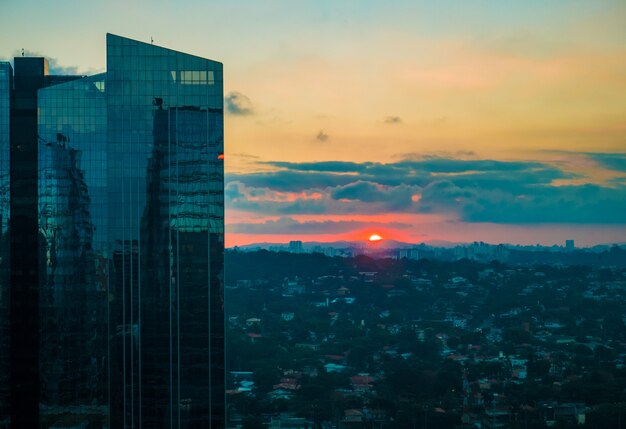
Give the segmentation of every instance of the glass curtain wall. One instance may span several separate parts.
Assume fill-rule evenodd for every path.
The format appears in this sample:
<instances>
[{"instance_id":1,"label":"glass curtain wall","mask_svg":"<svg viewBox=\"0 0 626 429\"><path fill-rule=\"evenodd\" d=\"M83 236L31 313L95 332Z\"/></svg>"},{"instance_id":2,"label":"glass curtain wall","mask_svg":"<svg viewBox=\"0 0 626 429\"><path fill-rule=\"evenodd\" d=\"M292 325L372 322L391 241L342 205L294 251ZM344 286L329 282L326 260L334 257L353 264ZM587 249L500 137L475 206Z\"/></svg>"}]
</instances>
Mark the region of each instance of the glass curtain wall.
<instances>
[{"instance_id":1,"label":"glass curtain wall","mask_svg":"<svg viewBox=\"0 0 626 429\"><path fill-rule=\"evenodd\" d=\"M109 217L108 238L110 253L109 278L111 381L111 427L152 427L165 428L224 427L223 288L223 116L222 64L112 35L107 35L108 209Z\"/></svg>"},{"instance_id":2,"label":"glass curtain wall","mask_svg":"<svg viewBox=\"0 0 626 429\"><path fill-rule=\"evenodd\" d=\"M37 110L32 133L35 145L37 179L36 190L38 259L37 318L38 383L37 396L40 427L139 428L221 428L225 426L223 291L224 204L223 197L223 81L221 63L108 34L107 39L107 73L68 81L60 76L37 92ZM8 62L0 64L0 427L9 425L9 222L9 168L12 71Z\"/></svg>"},{"instance_id":3,"label":"glass curtain wall","mask_svg":"<svg viewBox=\"0 0 626 429\"><path fill-rule=\"evenodd\" d=\"M8 237L10 212L10 121L10 99L12 84L12 69L9 62L0 62L0 428L8 427L9 419L9 348L10 340L9 335L10 329L9 325L10 295L10 267L9 254L10 242Z\"/></svg>"},{"instance_id":4,"label":"glass curtain wall","mask_svg":"<svg viewBox=\"0 0 626 429\"><path fill-rule=\"evenodd\" d=\"M79 427L101 427L108 424L108 328L107 265L108 254L107 231L107 178L105 74L101 74L38 90L38 166L39 170L38 195L40 269L40 345L39 349L40 389L40 418L42 427L58 427L69 420Z\"/></svg>"}]
</instances>

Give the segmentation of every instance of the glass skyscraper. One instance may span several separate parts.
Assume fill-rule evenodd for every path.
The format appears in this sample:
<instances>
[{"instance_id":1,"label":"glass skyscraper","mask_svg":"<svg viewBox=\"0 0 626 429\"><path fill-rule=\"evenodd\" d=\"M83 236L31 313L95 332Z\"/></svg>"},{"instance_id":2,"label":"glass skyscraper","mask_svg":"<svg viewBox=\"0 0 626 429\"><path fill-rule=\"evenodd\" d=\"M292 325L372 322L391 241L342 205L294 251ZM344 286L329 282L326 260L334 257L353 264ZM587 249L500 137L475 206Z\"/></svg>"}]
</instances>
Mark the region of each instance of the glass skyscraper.
<instances>
[{"instance_id":1,"label":"glass skyscraper","mask_svg":"<svg viewBox=\"0 0 626 429\"><path fill-rule=\"evenodd\" d=\"M0 334L0 354L29 353L30 345L14 351L13 336L36 325L37 331L30 344L38 344L28 366L1 354L0 378L10 374L10 389L0 390L0 421L28 422L24 410L31 409L31 420L41 427L138 428L224 428L223 223L223 64L110 34L107 35L107 73L88 77L46 77L38 87L35 149L30 159L37 166L37 228L15 230L7 222L13 240L16 234L29 234L36 241L37 306L27 308L37 321L35 325L3 316ZM11 116L3 110L4 87L2 70L7 70L6 88L11 88L9 65L0 63L0 162L5 163L3 121ZM10 286L1 279L0 307L9 292L19 290L22 283L11 277ZM2 164L1 185L13 178L13 158L9 169ZM29 379L26 386L13 376L17 368ZM0 207L4 238L6 205ZM18 270L7 265L0 274ZM7 311L20 305L14 298ZM11 334L11 345L3 340ZM11 133L11 150L16 145Z\"/></svg>"},{"instance_id":2,"label":"glass skyscraper","mask_svg":"<svg viewBox=\"0 0 626 429\"><path fill-rule=\"evenodd\" d=\"M10 105L12 82L12 69L10 63L0 61L0 428L8 424L10 390L9 385L9 362L10 320L10 291L9 244L8 230L10 214L10 184L9 180L10 158Z\"/></svg>"}]
</instances>

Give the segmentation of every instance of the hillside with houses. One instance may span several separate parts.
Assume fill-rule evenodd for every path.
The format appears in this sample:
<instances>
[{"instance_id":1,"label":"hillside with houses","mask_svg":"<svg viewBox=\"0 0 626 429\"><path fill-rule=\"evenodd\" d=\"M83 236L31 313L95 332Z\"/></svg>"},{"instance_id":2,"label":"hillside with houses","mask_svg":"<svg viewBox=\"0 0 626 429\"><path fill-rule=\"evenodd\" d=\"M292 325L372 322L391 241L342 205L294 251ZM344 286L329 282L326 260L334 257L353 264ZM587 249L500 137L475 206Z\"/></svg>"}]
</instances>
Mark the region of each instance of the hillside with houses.
<instances>
[{"instance_id":1,"label":"hillside with houses","mask_svg":"<svg viewBox=\"0 0 626 429\"><path fill-rule=\"evenodd\" d=\"M284 252L228 252L226 258L227 397L230 428L569 428L613 428L626 421L626 270L622 268L555 265L506 265L500 262L376 259L368 257L328 257L321 254L292 254Z\"/></svg>"}]
</instances>

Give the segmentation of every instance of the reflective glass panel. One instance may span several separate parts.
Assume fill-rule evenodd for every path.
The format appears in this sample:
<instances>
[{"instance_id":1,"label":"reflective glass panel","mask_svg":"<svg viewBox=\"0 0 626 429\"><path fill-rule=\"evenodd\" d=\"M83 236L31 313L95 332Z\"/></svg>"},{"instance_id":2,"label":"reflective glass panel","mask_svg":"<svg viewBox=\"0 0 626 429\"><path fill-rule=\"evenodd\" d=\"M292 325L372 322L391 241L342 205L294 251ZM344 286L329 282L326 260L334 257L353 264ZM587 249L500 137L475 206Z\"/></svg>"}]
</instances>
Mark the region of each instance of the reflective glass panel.
<instances>
[{"instance_id":1,"label":"reflective glass panel","mask_svg":"<svg viewBox=\"0 0 626 429\"><path fill-rule=\"evenodd\" d=\"M9 250L10 244L8 234L10 211L10 101L10 94L12 78L12 69L9 62L0 62L0 427L9 422L9 348L10 336L9 317L10 301Z\"/></svg>"},{"instance_id":2,"label":"reflective glass panel","mask_svg":"<svg viewBox=\"0 0 626 429\"><path fill-rule=\"evenodd\" d=\"M222 64L216 62L108 34L107 40L108 192L110 262L109 283L110 300L111 408L112 427L210 427L224 427L223 292L223 160Z\"/></svg>"},{"instance_id":3,"label":"reflective glass panel","mask_svg":"<svg viewBox=\"0 0 626 429\"><path fill-rule=\"evenodd\" d=\"M103 91L105 75L97 75L38 90L38 133L39 137L38 160L38 191L40 270L40 358L40 417L43 427L58 425L72 416L73 421L99 428L108 421L108 349L107 252L106 135L106 98Z\"/></svg>"}]
</instances>

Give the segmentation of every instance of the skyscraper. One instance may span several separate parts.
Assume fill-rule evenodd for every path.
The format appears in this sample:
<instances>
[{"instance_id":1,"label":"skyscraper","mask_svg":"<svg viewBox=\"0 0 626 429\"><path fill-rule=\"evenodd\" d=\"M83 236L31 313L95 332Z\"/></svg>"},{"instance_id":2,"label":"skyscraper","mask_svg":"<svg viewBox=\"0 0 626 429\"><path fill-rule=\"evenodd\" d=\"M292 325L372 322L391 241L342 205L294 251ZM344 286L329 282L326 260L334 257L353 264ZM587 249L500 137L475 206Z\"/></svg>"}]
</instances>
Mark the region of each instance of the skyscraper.
<instances>
[{"instance_id":1,"label":"skyscraper","mask_svg":"<svg viewBox=\"0 0 626 429\"><path fill-rule=\"evenodd\" d=\"M13 216L9 222L11 268L1 268L11 276L10 288L1 278L0 307L10 295L10 317L2 320L2 327L11 326L7 335L0 329L0 358L4 349L11 357L9 366L0 361L0 370L9 369L11 392L0 390L0 420L32 426L53 427L70 421L78 426L122 428L224 427L223 268L223 110L222 65L217 62L109 34L107 35L107 73L88 77L48 77L44 59L15 58L15 87L8 93L11 100L11 187L11 210L21 201L26 219L17 231ZM29 97L29 124L19 123L18 84L22 61L34 67L23 80L38 98ZM0 163L7 143L3 139L3 79L11 89L9 64L0 65ZM14 262L14 254L25 251L31 245L29 258ZM18 162L28 166L14 182ZM0 206L0 220L10 211ZM11 342L3 349L4 338L10 334ZM25 151L21 158L13 155L17 150Z\"/></svg>"},{"instance_id":2,"label":"skyscraper","mask_svg":"<svg viewBox=\"0 0 626 429\"><path fill-rule=\"evenodd\" d=\"M9 244L8 230L10 211L10 185L9 181L10 139L10 103L13 73L10 63L0 63L0 427L6 427L8 423L10 390L9 381L9 370L10 312L10 293Z\"/></svg>"}]
</instances>

